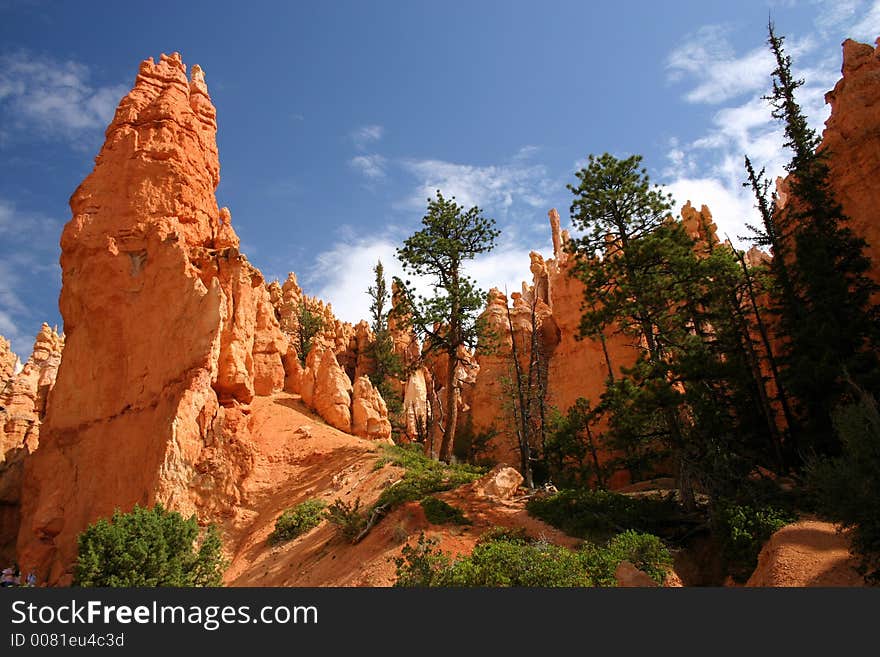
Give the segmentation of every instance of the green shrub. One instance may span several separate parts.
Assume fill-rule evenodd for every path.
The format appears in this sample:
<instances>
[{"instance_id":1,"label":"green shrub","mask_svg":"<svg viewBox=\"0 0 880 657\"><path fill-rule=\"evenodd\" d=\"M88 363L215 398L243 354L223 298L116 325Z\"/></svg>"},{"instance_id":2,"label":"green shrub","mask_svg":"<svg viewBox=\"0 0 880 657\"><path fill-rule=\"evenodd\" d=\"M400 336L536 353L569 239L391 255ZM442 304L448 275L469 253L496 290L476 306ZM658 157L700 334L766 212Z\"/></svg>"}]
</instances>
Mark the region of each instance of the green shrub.
<instances>
[{"instance_id":1,"label":"green shrub","mask_svg":"<svg viewBox=\"0 0 880 657\"><path fill-rule=\"evenodd\" d=\"M353 504L337 499L329 506L326 512L326 516L329 521L337 526L341 534L347 539L352 542L356 540L366 526L368 519L365 513L361 511L361 501L358 497Z\"/></svg>"},{"instance_id":2,"label":"green shrub","mask_svg":"<svg viewBox=\"0 0 880 657\"><path fill-rule=\"evenodd\" d=\"M573 587L592 586L593 582L582 554L563 547L544 542L528 542L501 540L493 540L477 544L471 555L456 560L446 569L442 571L437 579L437 586L526 587Z\"/></svg>"},{"instance_id":3,"label":"green shrub","mask_svg":"<svg viewBox=\"0 0 880 657\"><path fill-rule=\"evenodd\" d=\"M384 457L379 462L384 464L389 462L405 469L402 480L384 490L375 506L384 507L390 510L410 501L419 501L430 494L452 489L473 481L483 474L484 470L473 466L460 464L448 465L425 456L418 444L406 446L388 446Z\"/></svg>"},{"instance_id":4,"label":"green shrub","mask_svg":"<svg viewBox=\"0 0 880 657\"><path fill-rule=\"evenodd\" d=\"M294 507L283 512L281 516L276 520L275 529L269 537L269 543L274 545L291 540L317 526L324 517L324 511L327 505L322 500L312 499L301 503Z\"/></svg>"},{"instance_id":5,"label":"green shrub","mask_svg":"<svg viewBox=\"0 0 880 657\"><path fill-rule=\"evenodd\" d=\"M673 559L657 537L633 532L625 532L602 546L587 544L583 549L576 551L542 541L528 541L517 531L493 530L476 544L471 554L452 561L440 551L437 539L428 539L422 534L415 546L406 545L396 562L397 570L397 586L496 587L559 587L616 586L615 571L621 561L628 560L661 583Z\"/></svg>"},{"instance_id":6,"label":"green shrub","mask_svg":"<svg viewBox=\"0 0 880 657\"><path fill-rule=\"evenodd\" d=\"M127 514L117 509L110 520L99 519L78 536L78 555L74 572L74 585L84 587L181 587L220 586L226 564L222 556L222 546L218 530L212 524L201 534L194 515L186 520L177 512L166 511L159 503L150 510L137 505Z\"/></svg>"},{"instance_id":7,"label":"green shrub","mask_svg":"<svg viewBox=\"0 0 880 657\"><path fill-rule=\"evenodd\" d=\"M438 549L439 541L435 538L427 538L422 531L415 546L411 546L408 542L402 549L401 557L395 559L397 577L394 586L399 587L422 587L435 586L441 572L449 567L449 558Z\"/></svg>"},{"instance_id":8,"label":"green shrub","mask_svg":"<svg viewBox=\"0 0 880 657\"><path fill-rule=\"evenodd\" d=\"M594 541L602 541L622 531L631 530L658 534L678 512L678 506L672 498L643 497L633 497L602 490L570 489L549 496L532 498L527 504L527 512L572 536Z\"/></svg>"},{"instance_id":9,"label":"green shrub","mask_svg":"<svg viewBox=\"0 0 880 657\"><path fill-rule=\"evenodd\" d=\"M464 515L460 509L449 504L444 501L432 496L429 496L422 499L420 504L424 511L428 521L433 524L456 524L461 525L470 524L470 522Z\"/></svg>"},{"instance_id":10,"label":"green shrub","mask_svg":"<svg viewBox=\"0 0 880 657\"><path fill-rule=\"evenodd\" d=\"M591 573L596 580L609 581L614 578L614 573L622 561L628 561L640 570L648 574L657 584L661 584L673 563L672 556L657 536L629 530L613 537L603 546L586 548L587 552L597 561L591 563Z\"/></svg>"},{"instance_id":11,"label":"green shrub","mask_svg":"<svg viewBox=\"0 0 880 657\"><path fill-rule=\"evenodd\" d=\"M727 565L728 572L738 582L746 581L757 565L758 555L763 545L773 533L796 519L791 512L771 506L759 507L722 502L716 503L711 520L713 532L720 543L723 557Z\"/></svg>"},{"instance_id":12,"label":"green shrub","mask_svg":"<svg viewBox=\"0 0 880 657\"><path fill-rule=\"evenodd\" d=\"M873 398L864 394L859 402L842 407L834 413L834 426L842 445L842 455L838 458L814 462L808 469L808 482L817 508L822 515L853 530L853 547L862 556L861 571L872 583L880 579L880 479L880 413Z\"/></svg>"},{"instance_id":13,"label":"green shrub","mask_svg":"<svg viewBox=\"0 0 880 657\"><path fill-rule=\"evenodd\" d=\"M520 527L518 528L495 526L480 536L476 544L494 541L502 541L527 543L533 540L527 533L525 529Z\"/></svg>"}]
</instances>

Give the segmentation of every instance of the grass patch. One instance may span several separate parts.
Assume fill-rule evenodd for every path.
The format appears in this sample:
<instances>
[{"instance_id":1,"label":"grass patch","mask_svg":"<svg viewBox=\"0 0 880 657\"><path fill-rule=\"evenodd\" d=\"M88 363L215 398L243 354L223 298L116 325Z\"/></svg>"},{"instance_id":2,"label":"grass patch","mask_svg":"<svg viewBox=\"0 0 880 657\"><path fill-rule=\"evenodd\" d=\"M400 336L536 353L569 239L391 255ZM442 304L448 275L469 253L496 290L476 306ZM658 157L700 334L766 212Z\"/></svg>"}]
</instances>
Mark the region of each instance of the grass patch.
<instances>
[{"instance_id":1,"label":"grass patch","mask_svg":"<svg viewBox=\"0 0 880 657\"><path fill-rule=\"evenodd\" d=\"M460 525L471 524L470 520L465 517L461 509L451 505L442 500L432 496L421 499L420 504L424 511L428 521L433 524L453 524Z\"/></svg>"},{"instance_id":2,"label":"grass patch","mask_svg":"<svg viewBox=\"0 0 880 657\"><path fill-rule=\"evenodd\" d=\"M301 503L283 512L276 521L275 528L268 540L270 545L275 545L289 541L317 526L324 517L324 511L327 504L320 500L312 499Z\"/></svg>"}]
</instances>

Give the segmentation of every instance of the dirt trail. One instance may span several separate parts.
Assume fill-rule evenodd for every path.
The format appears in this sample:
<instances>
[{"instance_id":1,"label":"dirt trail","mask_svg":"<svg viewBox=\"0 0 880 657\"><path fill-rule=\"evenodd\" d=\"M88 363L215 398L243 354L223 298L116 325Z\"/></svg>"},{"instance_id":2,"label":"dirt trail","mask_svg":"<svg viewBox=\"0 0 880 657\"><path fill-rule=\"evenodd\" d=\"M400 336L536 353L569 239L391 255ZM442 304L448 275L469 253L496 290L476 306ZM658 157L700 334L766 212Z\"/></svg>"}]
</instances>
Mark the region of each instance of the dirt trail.
<instances>
[{"instance_id":1,"label":"dirt trail","mask_svg":"<svg viewBox=\"0 0 880 657\"><path fill-rule=\"evenodd\" d=\"M855 571L855 561L850 552L849 538L830 523L813 520L803 520L786 526L773 534L760 553L757 567L745 586L800 587L831 587L864 586L863 578Z\"/></svg>"}]
</instances>

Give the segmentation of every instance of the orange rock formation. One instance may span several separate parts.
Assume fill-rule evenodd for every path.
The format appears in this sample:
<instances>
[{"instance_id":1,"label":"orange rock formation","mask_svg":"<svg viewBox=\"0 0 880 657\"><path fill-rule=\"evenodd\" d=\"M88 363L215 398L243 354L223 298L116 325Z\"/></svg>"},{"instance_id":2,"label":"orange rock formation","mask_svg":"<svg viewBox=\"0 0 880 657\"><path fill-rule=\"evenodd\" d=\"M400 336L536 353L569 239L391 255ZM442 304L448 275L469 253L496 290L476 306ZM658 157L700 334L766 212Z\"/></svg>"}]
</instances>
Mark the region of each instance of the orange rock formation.
<instances>
[{"instance_id":1,"label":"orange rock formation","mask_svg":"<svg viewBox=\"0 0 880 657\"><path fill-rule=\"evenodd\" d=\"M851 220L850 228L868 242L867 254L874 264L870 275L880 283L880 205L877 201L877 181L880 177L880 149L878 145L878 131L880 127L880 105L877 91L880 87L880 37L874 47L847 39L843 44L842 77L824 99L831 107L831 115L827 121L820 148L829 152L830 179L836 197Z\"/></svg>"},{"instance_id":2,"label":"orange rock formation","mask_svg":"<svg viewBox=\"0 0 880 657\"><path fill-rule=\"evenodd\" d=\"M72 216L61 236L63 284L59 303L67 334L64 355L43 427L40 448L26 461L18 555L23 568L37 571L51 583L68 583L77 534L96 518L110 515L114 509L157 502L204 519L226 511L240 499L239 485L254 459L248 431L248 404L256 393L280 388L284 375L282 356L286 349L262 275L240 253L228 210L218 208L214 194L219 181L215 112L200 67L193 66L189 80L179 54L142 62L133 90L120 102L93 171L71 197Z\"/></svg>"}]
</instances>

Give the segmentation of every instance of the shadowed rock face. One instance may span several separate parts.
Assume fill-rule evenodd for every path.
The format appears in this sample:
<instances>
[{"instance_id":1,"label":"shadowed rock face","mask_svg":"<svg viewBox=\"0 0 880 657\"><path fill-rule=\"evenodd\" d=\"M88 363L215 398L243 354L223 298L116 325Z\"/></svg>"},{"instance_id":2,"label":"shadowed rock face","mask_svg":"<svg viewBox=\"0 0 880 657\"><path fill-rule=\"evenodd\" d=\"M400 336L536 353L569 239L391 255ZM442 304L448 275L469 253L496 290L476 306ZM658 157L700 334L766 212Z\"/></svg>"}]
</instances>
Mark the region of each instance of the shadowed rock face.
<instances>
[{"instance_id":1,"label":"shadowed rock face","mask_svg":"<svg viewBox=\"0 0 880 657\"><path fill-rule=\"evenodd\" d=\"M203 519L227 512L240 498L239 484L253 462L246 407L255 394L282 388L284 377L281 354L287 351L287 339L281 334L262 275L240 253L228 210L218 208L214 194L219 181L215 112L200 68L194 65L190 79L178 54L142 63L134 88L120 103L93 171L70 198L72 216L61 236L63 284L59 303L67 334L64 355L41 432L41 447L26 461L18 551L20 564L52 583L68 583L78 533L97 518L134 505L161 502L185 514L197 513Z\"/></svg>"}]
</instances>

